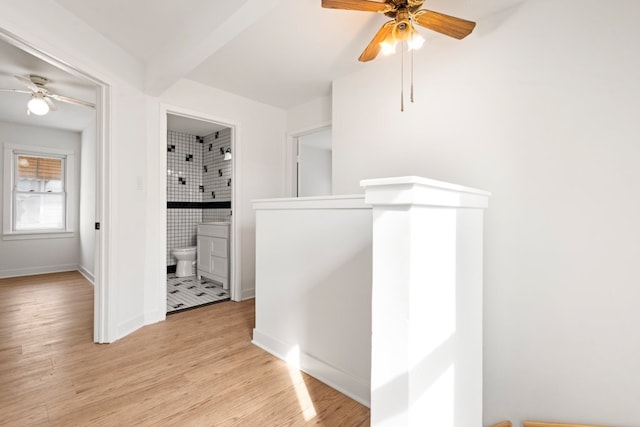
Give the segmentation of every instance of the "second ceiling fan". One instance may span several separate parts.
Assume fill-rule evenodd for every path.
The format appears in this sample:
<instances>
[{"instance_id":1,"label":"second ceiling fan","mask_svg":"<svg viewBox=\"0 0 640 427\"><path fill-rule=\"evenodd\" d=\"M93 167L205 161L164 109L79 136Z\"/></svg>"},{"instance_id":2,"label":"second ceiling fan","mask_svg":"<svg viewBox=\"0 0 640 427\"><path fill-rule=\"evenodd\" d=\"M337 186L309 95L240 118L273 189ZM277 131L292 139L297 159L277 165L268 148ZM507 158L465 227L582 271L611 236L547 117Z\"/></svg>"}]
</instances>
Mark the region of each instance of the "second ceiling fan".
<instances>
[{"instance_id":1,"label":"second ceiling fan","mask_svg":"<svg viewBox=\"0 0 640 427\"><path fill-rule=\"evenodd\" d=\"M383 25L363 52L359 58L360 61L365 62L373 60L385 48L394 51L396 42L407 42L411 48L417 48L422 40L413 26L413 23L457 39L462 39L472 32L476 24L470 21L421 8L425 0L388 0L381 2L366 0L322 0L322 7L329 8L382 13L393 19Z\"/></svg>"}]
</instances>

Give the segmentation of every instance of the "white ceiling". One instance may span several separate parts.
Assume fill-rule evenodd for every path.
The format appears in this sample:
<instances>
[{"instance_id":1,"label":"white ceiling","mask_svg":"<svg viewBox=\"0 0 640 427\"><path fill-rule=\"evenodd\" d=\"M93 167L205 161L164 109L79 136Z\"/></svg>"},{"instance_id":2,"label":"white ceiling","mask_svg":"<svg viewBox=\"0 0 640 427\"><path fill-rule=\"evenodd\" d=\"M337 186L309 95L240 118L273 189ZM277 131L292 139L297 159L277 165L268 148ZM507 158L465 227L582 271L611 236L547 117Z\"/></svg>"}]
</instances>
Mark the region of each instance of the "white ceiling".
<instances>
[{"instance_id":1,"label":"white ceiling","mask_svg":"<svg viewBox=\"0 0 640 427\"><path fill-rule=\"evenodd\" d=\"M377 29L387 18L370 13L342 11L320 8L320 0L291 0L282 2L253 25L244 31L195 68L187 77L207 85L215 85L228 91L266 103L284 108L289 108L321 96L329 95L333 79L367 65L358 62L357 58Z\"/></svg>"},{"instance_id":2,"label":"white ceiling","mask_svg":"<svg viewBox=\"0 0 640 427\"><path fill-rule=\"evenodd\" d=\"M330 93L331 81L337 77L374 64L357 62L357 58L387 17L373 13L327 9L321 8L321 0L167 0L141 1L119 0L56 0L59 4L148 65L148 90L157 96L178 78L185 77L233 93L282 108L289 108ZM426 0L423 7L475 21L523 0ZM424 36L445 37L422 29Z\"/></svg>"},{"instance_id":3,"label":"white ceiling","mask_svg":"<svg viewBox=\"0 0 640 427\"><path fill-rule=\"evenodd\" d=\"M0 88L26 90L25 86L13 76L25 76L33 74L48 78L50 80L46 87L50 92L95 103L96 97L96 89L95 85L84 79L72 75L5 42L0 39ZM95 110L88 108L57 101L53 101L57 109L44 116L27 115L27 103L30 99L30 94L0 91L0 121L78 131L85 129L95 116Z\"/></svg>"},{"instance_id":4,"label":"white ceiling","mask_svg":"<svg viewBox=\"0 0 640 427\"><path fill-rule=\"evenodd\" d=\"M287 109L328 94L335 78L365 67L376 67L375 63L359 63L357 58L387 17L372 13L321 8L321 0L137 0L53 0L146 65L146 91L157 97L180 78L186 78L271 105ZM13 74L43 73L52 80L50 88L72 97L75 90L87 90L86 82L69 79L40 63L0 51L0 87L14 87ZM426 0L424 8L476 21L481 29L481 18L525 0ZM421 29L424 37L446 37Z\"/></svg>"},{"instance_id":5,"label":"white ceiling","mask_svg":"<svg viewBox=\"0 0 640 427\"><path fill-rule=\"evenodd\" d=\"M167 129L172 131L190 134L190 135L203 136L203 137L224 129L228 127L215 123L172 114L167 114Z\"/></svg>"}]
</instances>

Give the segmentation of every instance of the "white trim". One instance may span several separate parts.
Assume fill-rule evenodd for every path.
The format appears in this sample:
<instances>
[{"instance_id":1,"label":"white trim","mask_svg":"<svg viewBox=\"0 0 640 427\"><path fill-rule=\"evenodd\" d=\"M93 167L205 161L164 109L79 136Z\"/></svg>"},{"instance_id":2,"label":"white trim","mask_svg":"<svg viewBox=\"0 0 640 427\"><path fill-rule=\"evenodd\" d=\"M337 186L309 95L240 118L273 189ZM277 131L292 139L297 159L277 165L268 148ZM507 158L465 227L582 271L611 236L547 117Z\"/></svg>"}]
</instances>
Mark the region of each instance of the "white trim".
<instances>
[{"instance_id":1,"label":"white trim","mask_svg":"<svg viewBox=\"0 0 640 427\"><path fill-rule=\"evenodd\" d=\"M14 269L0 270L0 278L6 278L37 275L43 274L63 272L72 271L76 271L78 268L77 264L64 264L62 265L57 265L43 266L24 268Z\"/></svg>"},{"instance_id":2,"label":"white trim","mask_svg":"<svg viewBox=\"0 0 640 427\"><path fill-rule=\"evenodd\" d=\"M112 153L111 134L111 86L97 82L96 115L96 195L95 222L101 223L101 231L96 233L95 249L94 312L94 341L98 343L106 343L113 342L116 338L112 324L113 320L111 316L111 295L112 286L110 280L113 265L110 261L113 257L113 245L115 241L111 224L112 210L115 209L111 192L111 159Z\"/></svg>"},{"instance_id":3,"label":"white trim","mask_svg":"<svg viewBox=\"0 0 640 427\"><path fill-rule=\"evenodd\" d=\"M382 187L398 185L412 185L425 187L462 193L466 193L484 196L489 196L492 194L487 191L441 181L415 176L406 176L402 177L393 177L372 179L368 179L360 181L360 185L365 188L370 187Z\"/></svg>"},{"instance_id":4,"label":"white trim","mask_svg":"<svg viewBox=\"0 0 640 427\"><path fill-rule=\"evenodd\" d=\"M492 193L481 190L429 179L412 176L363 180L359 184L365 188L365 201L369 204L379 206L432 206L463 208L486 208L488 204L488 198Z\"/></svg>"},{"instance_id":5,"label":"white trim","mask_svg":"<svg viewBox=\"0 0 640 427\"><path fill-rule=\"evenodd\" d=\"M298 145L297 141L298 137L310 134L319 131L323 129L332 127L332 121L324 121L319 123L287 132L286 137L285 160L285 189L288 197L297 197L297 167Z\"/></svg>"},{"instance_id":6,"label":"white trim","mask_svg":"<svg viewBox=\"0 0 640 427\"><path fill-rule=\"evenodd\" d=\"M139 329L144 326L144 315L138 315L124 322L119 323L116 328L117 333L117 337L123 337L128 335Z\"/></svg>"},{"instance_id":7,"label":"white trim","mask_svg":"<svg viewBox=\"0 0 640 427\"><path fill-rule=\"evenodd\" d=\"M49 157L49 155L53 155L62 157L63 156L73 155L74 151L70 149L57 148L53 147L35 146L22 144L18 144L4 143L5 149L14 150L18 154L32 154L41 156L45 157Z\"/></svg>"},{"instance_id":8,"label":"white trim","mask_svg":"<svg viewBox=\"0 0 640 427\"><path fill-rule=\"evenodd\" d=\"M63 231L65 232L56 231L50 232L37 230L39 231L34 231L16 232L6 233L2 235L2 240L29 240L44 239L67 238L71 238L75 237L75 231Z\"/></svg>"},{"instance_id":9,"label":"white trim","mask_svg":"<svg viewBox=\"0 0 640 427\"><path fill-rule=\"evenodd\" d=\"M320 209L371 209L371 206L365 203L365 195L344 195L342 196L320 196L292 198L262 199L252 201L254 210L269 210Z\"/></svg>"},{"instance_id":10,"label":"white trim","mask_svg":"<svg viewBox=\"0 0 640 427\"><path fill-rule=\"evenodd\" d=\"M351 375L334 367L329 365L305 352L300 352L299 357L299 369L362 404L370 408L370 385L363 383ZM293 344L288 344L259 331L253 328L253 338L252 343L271 354L285 361L290 350L296 346Z\"/></svg>"},{"instance_id":11,"label":"white trim","mask_svg":"<svg viewBox=\"0 0 640 427\"><path fill-rule=\"evenodd\" d=\"M160 278L156 293L156 302L153 304L148 317L158 321L162 321L166 319L167 304L167 287L166 283L167 269L166 265L167 243L167 172L168 166L167 161L168 132L167 117L168 111L166 107L161 104L159 110L159 134L161 146L157 147L160 151L158 170L159 170L158 184L159 204L158 210L160 218L158 234L160 237L160 245L158 245L156 254L151 256L160 260L159 267Z\"/></svg>"},{"instance_id":12,"label":"white trim","mask_svg":"<svg viewBox=\"0 0 640 427\"><path fill-rule=\"evenodd\" d=\"M111 244L114 240L112 231L110 226L111 212L114 207L110 191L110 181L112 176L110 159L111 153L111 89L109 85L94 75L40 49L33 43L0 28L0 41L4 41L73 75L84 78L96 85L96 216L95 221L101 223L103 231L96 233L95 254L95 260L94 323L94 341L100 343L111 342L115 340L114 329L110 324L112 320L110 314L111 284L109 280L113 266L110 260L112 259Z\"/></svg>"},{"instance_id":13,"label":"white trim","mask_svg":"<svg viewBox=\"0 0 640 427\"><path fill-rule=\"evenodd\" d=\"M84 266L80 265L77 266L77 271L82 275L93 285L94 285L95 278L94 275L89 272Z\"/></svg>"},{"instance_id":14,"label":"white trim","mask_svg":"<svg viewBox=\"0 0 640 427\"><path fill-rule=\"evenodd\" d=\"M246 298L242 289L241 264L241 225L237 215L242 210L241 197L241 160L242 156L241 131L240 123L223 118L180 107L162 103L160 107L160 136L162 143L160 159L161 164L159 168L160 172L159 181L160 187L160 205L157 210L162 213L159 233L162 242L156 255L163 269L163 276L166 275L166 225L167 193L166 189L167 151L167 114L176 115L201 121L206 121L222 125L231 129L232 172L231 221L231 241L230 248L231 254L229 287L232 301L241 301ZM164 282L158 292L159 300L157 304L162 303L166 311L166 295L167 289Z\"/></svg>"},{"instance_id":15,"label":"white trim","mask_svg":"<svg viewBox=\"0 0 640 427\"><path fill-rule=\"evenodd\" d=\"M243 301L251 299L255 299L255 286L254 288L248 289L242 291L242 295L241 300Z\"/></svg>"},{"instance_id":16,"label":"white trim","mask_svg":"<svg viewBox=\"0 0 640 427\"><path fill-rule=\"evenodd\" d=\"M5 144L3 153L4 157L3 166L3 202L2 215L3 217L2 224L3 238L5 233L10 232L12 228L12 208L13 204L12 201L13 195L11 190L13 187L13 151Z\"/></svg>"},{"instance_id":17,"label":"white trim","mask_svg":"<svg viewBox=\"0 0 640 427\"><path fill-rule=\"evenodd\" d=\"M78 209L77 200L79 200L75 186L74 178L75 152L70 149L66 149L20 144L4 143L3 215L3 231L2 240L44 239L49 238L74 237L75 213ZM14 230L15 209L14 198L16 166L14 161L16 155L28 155L41 158L48 157L60 158L63 162L64 176L63 182L64 186L64 205L65 212L64 229L54 229Z\"/></svg>"}]
</instances>

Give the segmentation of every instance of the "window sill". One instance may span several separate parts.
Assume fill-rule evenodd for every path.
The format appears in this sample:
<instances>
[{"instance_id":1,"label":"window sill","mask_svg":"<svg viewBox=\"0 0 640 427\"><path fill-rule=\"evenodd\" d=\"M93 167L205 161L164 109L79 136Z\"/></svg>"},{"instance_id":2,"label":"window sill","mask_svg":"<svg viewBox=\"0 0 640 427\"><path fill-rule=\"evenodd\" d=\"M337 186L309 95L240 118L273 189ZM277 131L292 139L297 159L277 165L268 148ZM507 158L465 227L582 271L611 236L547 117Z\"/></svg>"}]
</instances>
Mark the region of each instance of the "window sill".
<instances>
[{"instance_id":1,"label":"window sill","mask_svg":"<svg viewBox=\"0 0 640 427\"><path fill-rule=\"evenodd\" d=\"M42 239L72 238L75 237L75 232L71 231L58 231L52 232L34 231L32 232L22 232L4 233L2 236L2 240L19 240Z\"/></svg>"}]
</instances>

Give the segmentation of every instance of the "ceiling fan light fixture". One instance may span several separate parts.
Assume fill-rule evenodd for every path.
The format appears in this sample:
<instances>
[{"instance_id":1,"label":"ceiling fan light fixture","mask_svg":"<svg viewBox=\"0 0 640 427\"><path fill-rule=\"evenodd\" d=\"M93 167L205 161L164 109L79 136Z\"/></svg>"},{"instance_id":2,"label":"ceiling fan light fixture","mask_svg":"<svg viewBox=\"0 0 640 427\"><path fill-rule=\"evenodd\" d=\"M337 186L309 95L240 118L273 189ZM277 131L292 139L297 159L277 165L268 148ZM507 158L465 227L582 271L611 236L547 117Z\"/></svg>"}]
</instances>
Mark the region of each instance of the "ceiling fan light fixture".
<instances>
[{"instance_id":1,"label":"ceiling fan light fixture","mask_svg":"<svg viewBox=\"0 0 640 427\"><path fill-rule=\"evenodd\" d=\"M419 32L414 29L413 29L412 33L408 40L407 45L408 43L408 50L419 50L423 45L425 41L425 39L421 36Z\"/></svg>"},{"instance_id":2,"label":"ceiling fan light fixture","mask_svg":"<svg viewBox=\"0 0 640 427\"><path fill-rule=\"evenodd\" d=\"M390 37L389 39L384 41L380 43L381 49L381 53L384 55L391 55L396 53L396 51L397 41L394 40Z\"/></svg>"},{"instance_id":3,"label":"ceiling fan light fixture","mask_svg":"<svg viewBox=\"0 0 640 427\"><path fill-rule=\"evenodd\" d=\"M322 0L322 7L327 8L381 13L389 18L376 33L358 59L361 63L373 60L380 53L387 55L396 53L396 44L401 43L401 111L404 111L404 56L405 42L410 53L410 74L411 80L410 101L414 102L413 78L414 52L422 47L425 41L415 28L416 25L459 40L464 38L470 34L476 26L475 22L451 16L445 14L422 8L424 0Z\"/></svg>"},{"instance_id":4,"label":"ceiling fan light fixture","mask_svg":"<svg viewBox=\"0 0 640 427\"><path fill-rule=\"evenodd\" d=\"M34 94L30 100L27 105L28 111L36 115L42 116L47 114L49 112L50 108L44 98L41 94Z\"/></svg>"}]
</instances>

